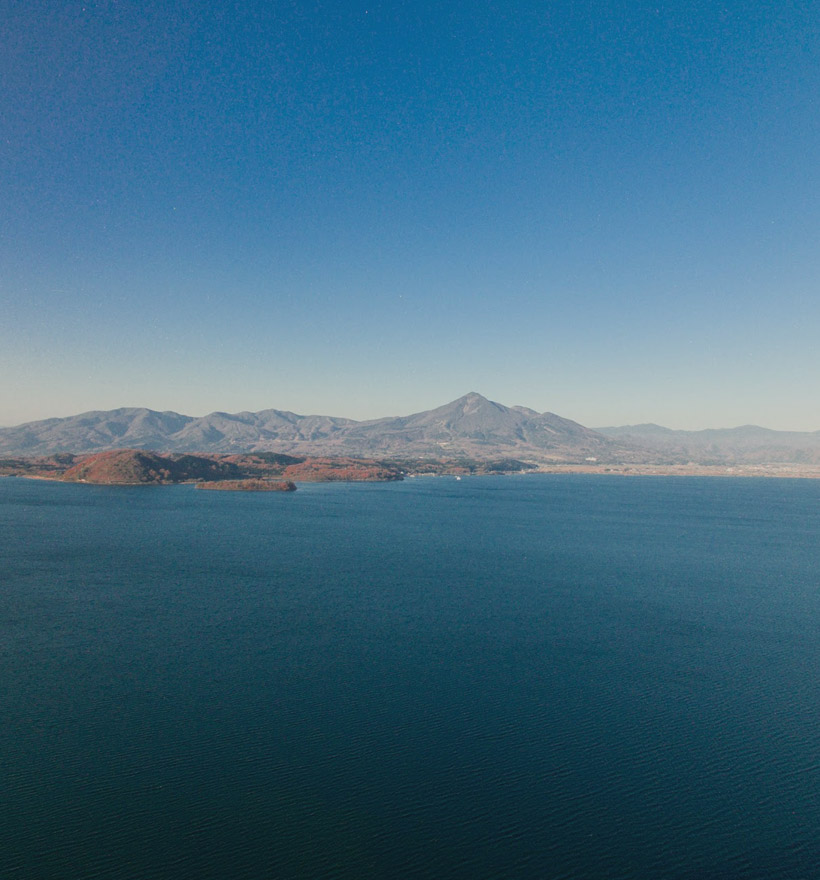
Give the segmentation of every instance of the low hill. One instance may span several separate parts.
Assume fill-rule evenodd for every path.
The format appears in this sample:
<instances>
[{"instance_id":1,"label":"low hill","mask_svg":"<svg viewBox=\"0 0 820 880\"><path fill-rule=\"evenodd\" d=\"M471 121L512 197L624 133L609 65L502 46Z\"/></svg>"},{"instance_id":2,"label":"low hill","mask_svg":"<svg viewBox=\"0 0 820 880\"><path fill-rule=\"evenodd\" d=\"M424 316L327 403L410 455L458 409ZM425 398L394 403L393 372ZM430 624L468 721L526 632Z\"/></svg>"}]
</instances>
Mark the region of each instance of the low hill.
<instances>
[{"instance_id":1,"label":"low hill","mask_svg":"<svg viewBox=\"0 0 820 880\"><path fill-rule=\"evenodd\" d=\"M212 480L238 478L242 474L236 465L192 455L169 457L141 450L126 449L105 452L84 457L63 473L62 479L66 481L105 484L136 484L169 483L196 480Z\"/></svg>"},{"instance_id":2,"label":"low hill","mask_svg":"<svg viewBox=\"0 0 820 880\"><path fill-rule=\"evenodd\" d=\"M297 489L296 485L291 481L277 482L268 480L250 479L203 482L196 483L196 489L202 489L226 491L257 492L291 492Z\"/></svg>"},{"instance_id":3,"label":"low hill","mask_svg":"<svg viewBox=\"0 0 820 880\"><path fill-rule=\"evenodd\" d=\"M220 488L273 490L276 486L294 482L373 481L402 480L406 470L401 464L344 457L299 457L269 453L238 455L211 454L207 455L176 454L164 455L151 451L127 449L82 455L64 454L57 456L0 459L0 476L19 476L98 484L118 485L161 484L185 482L220 483ZM447 470L448 464L441 462L438 470Z\"/></svg>"}]
</instances>

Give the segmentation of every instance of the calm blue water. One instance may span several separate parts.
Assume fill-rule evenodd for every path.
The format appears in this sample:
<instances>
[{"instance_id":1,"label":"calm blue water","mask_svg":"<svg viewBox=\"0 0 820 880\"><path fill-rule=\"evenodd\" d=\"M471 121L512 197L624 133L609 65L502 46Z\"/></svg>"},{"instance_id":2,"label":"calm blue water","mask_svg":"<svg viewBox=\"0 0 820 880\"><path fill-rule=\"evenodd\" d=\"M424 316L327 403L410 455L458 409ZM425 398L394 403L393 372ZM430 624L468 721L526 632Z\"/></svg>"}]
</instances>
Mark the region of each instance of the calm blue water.
<instances>
[{"instance_id":1,"label":"calm blue water","mask_svg":"<svg viewBox=\"0 0 820 880\"><path fill-rule=\"evenodd\" d=\"M820 870L820 481L543 476L411 480L401 484L309 485L292 494L199 493L189 486L125 489L0 479L0 875L4 878L405 878L817 878Z\"/></svg>"}]
</instances>

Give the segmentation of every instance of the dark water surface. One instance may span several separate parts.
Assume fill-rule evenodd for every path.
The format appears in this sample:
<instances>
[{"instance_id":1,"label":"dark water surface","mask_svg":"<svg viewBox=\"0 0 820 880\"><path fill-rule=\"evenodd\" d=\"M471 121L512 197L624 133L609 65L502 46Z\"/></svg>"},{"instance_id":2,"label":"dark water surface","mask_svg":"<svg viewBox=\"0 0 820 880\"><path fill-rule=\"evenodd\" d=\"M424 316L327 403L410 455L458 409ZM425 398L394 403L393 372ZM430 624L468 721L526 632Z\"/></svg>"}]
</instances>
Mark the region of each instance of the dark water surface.
<instances>
[{"instance_id":1,"label":"dark water surface","mask_svg":"<svg viewBox=\"0 0 820 880\"><path fill-rule=\"evenodd\" d=\"M310 485L293 494L198 493L191 486L119 489L2 479L0 487L0 878L405 878L817 878L820 865L820 481L552 476L409 480L403 484Z\"/></svg>"}]
</instances>

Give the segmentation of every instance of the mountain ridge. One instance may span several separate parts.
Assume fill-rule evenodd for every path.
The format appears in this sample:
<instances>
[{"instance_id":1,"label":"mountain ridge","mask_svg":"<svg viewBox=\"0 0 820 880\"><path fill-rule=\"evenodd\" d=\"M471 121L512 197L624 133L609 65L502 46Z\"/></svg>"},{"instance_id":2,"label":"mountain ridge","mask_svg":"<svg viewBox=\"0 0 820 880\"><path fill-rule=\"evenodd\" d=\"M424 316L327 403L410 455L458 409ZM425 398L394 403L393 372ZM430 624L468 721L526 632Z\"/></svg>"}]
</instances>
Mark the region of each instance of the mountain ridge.
<instances>
[{"instance_id":1,"label":"mountain ridge","mask_svg":"<svg viewBox=\"0 0 820 880\"><path fill-rule=\"evenodd\" d=\"M198 418L169 411L162 412L141 408L121 408L109 411L92 411L60 419L49 419L0 430L0 454L42 455L64 452L93 452L121 448L159 449L170 452L247 452L270 451L318 454L457 456L490 457L524 452L535 458L561 459L605 453L619 444L571 420L548 412L539 414L524 407L508 407L472 392L432 410L363 421L320 415L303 415L276 409L236 413L214 412Z\"/></svg>"},{"instance_id":2,"label":"mountain ridge","mask_svg":"<svg viewBox=\"0 0 820 880\"><path fill-rule=\"evenodd\" d=\"M63 453L88 453L127 448L168 452L235 453L263 452L380 458L433 457L486 459L506 457L541 463L560 462L688 464L787 463L820 464L820 432L781 432L753 425L695 431L675 430L651 423L592 429L548 411L541 413L523 406L507 406L473 392L426 411L359 421L341 417L299 414L273 408L235 413L217 411L198 417L140 407L89 411L65 418L52 418L0 429L0 455L47 455Z\"/></svg>"},{"instance_id":3,"label":"mountain ridge","mask_svg":"<svg viewBox=\"0 0 820 880\"><path fill-rule=\"evenodd\" d=\"M779 431L755 425L745 425L728 428L713 428L697 430L676 430L650 423L639 425L596 428L598 432L634 449L643 449L658 454L666 454L679 460L760 463L782 462L811 464L820 463L820 432Z\"/></svg>"}]
</instances>

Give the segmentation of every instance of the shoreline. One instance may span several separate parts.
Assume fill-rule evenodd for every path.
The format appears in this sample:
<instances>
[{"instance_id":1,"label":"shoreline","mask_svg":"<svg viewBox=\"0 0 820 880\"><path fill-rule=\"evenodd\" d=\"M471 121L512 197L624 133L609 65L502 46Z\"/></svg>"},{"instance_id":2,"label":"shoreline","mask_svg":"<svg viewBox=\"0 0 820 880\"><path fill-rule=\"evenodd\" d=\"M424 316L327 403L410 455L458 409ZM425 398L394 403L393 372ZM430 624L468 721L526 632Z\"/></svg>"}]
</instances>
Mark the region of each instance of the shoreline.
<instances>
[{"instance_id":1,"label":"shoreline","mask_svg":"<svg viewBox=\"0 0 820 880\"><path fill-rule=\"evenodd\" d=\"M600 475L643 476L672 476L685 477L689 476L732 477L742 478L749 477L783 478L796 479L820 479L820 466L812 465L776 464L744 465L654 465L644 464L604 465L557 464L553 465L542 465L529 473L570 473Z\"/></svg>"},{"instance_id":2,"label":"shoreline","mask_svg":"<svg viewBox=\"0 0 820 880\"><path fill-rule=\"evenodd\" d=\"M612 464L553 463L536 465L532 469L523 471L515 470L492 473L469 473L456 469L451 472L444 470L437 473L407 471L402 477L406 479L419 479L431 477L460 478L499 475L507 476L541 474L573 474L595 476L623 476L627 477L648 476L683 477L746 478L820 479L820 465L772 464L748 465L708 465L688 464L684 465ZM172 481L138 481L130 482L118 481L66 480L57 475L30 473L7 473L0 476L78 485L119 487L206 484L210 482L195 479ZM361 479L339 479L337 474L333 479L293 480L296 484L314 482L362 482ZM397 480L377 480L377 482L393 482ZM242 477L235 482L243 482Z\"/></svg>"}]
</instances>

